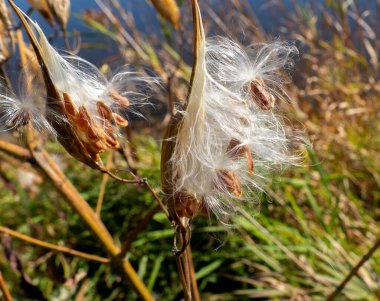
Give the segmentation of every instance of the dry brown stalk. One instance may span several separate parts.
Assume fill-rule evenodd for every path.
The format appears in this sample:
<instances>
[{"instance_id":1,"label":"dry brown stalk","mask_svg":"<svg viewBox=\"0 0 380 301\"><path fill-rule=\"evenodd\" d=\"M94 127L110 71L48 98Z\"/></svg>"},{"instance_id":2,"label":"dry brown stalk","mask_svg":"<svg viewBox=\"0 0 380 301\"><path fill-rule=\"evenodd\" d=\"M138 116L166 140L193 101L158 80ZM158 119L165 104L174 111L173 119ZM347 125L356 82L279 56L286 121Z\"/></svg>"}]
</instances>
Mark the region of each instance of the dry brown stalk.
<instances>
[{"instance_id":1,"label":"dry brown stalk","mask_svg":"<svg viewBox=\"0 0 380 301\"><path fill-rule=\"evenodd\" d=\"M351 270L349 274L345 277L336 289L327 297L326 301L333 301L345 287L350 280L357 274L359 270L372 256L380 246L380 238L377 238L375 242L371 248Z\"/></svg>"},{"instance_id":2,"label":"dry brown stalk","mask_svg":"<svg viewBox=\"0 0 380 301\"><path fill-rule=\"evenodd\" d=\"M95 212L83 198L50 156L42 147L39 140L36 137L33 129L29 126L26 131L26 138L29 150L40 168L51 181L67 202L80 217L86 225L100 242L109 255L112 263L118 270L121 276L131 285L142 300L155 300L139 277L129 261L121 256L121 250L115 243L111 235L103 223Z\"/></svg>"},{"instance_id":3,"label":"dry brown stalk","mask_svg":"<svg viewBox=\"0 0 380 301\"><path fill-rule=\"evenodd\" d=\"M2 275L1 270L0 272L0 290L2 291L3 295L5 301L11 301L13 300L6 284Z\"/></svg>"},{"instance_id":4,"label":"dry brown stalk","mask_svg":"<svg viewBox=\"0 0 380 301\"><path fill-rule=\"evenodd\" d=\"M102 181L101 183L100 190L97 202L96 209L96 213L99 217L100 216L106 188L106 186L109 176L107 173L104 173L102 177ZM106 162L106 168L108 171L111 167L112 161L112 152L111 150L108 154Z\"/></svg>"},{"instance_id":5,"label":"dry brown stalk","mask_svg":"<svg viewBox=\"0 0 380 301\"><path fill-rule=\"evenodd\" d=\"M109 263L110 261L109 259L95 255L90 254L75 250L67 247L61 246L59 246L39 240L20 233L16 231L10 229L6 227L0 226L0 232L9 234L10 235L14 237L29 243L45 248L63 253L64 253L75 256L80 257L87 260L96 261L102 263Z\"/></svg>"},{"instance_id":6,"label":"dry brown stalk","mask_svg":"<svg viewBox=\"0 0 380 301\"><path fill-rule=\"evenodd\" d=\"M191 288L188 286L182 260L181 261L181 256L176 256L176 260L181 282L184 290L184 296L186 301L191 301Z\"/></svg>"},{"instance_id":7,"label":"dry brown stalk","mask_svg":"<svg viewBox=\"0 0 380 301\"><path fill-rule=\"evenodd\" d=\"M6 153L16 157L23 160L30 159L32 158L31 153L26 149L22 147L12 143L8 142L4 140L0 139L0 150Z\"/></svg>"},{"instance_id":8,"label":"dry brown stalk","mask_svg":"<svg viewBox=\"0 0 380 301\"><path fill-rule=\"evenodd\" d=\"M201 301L201 300L198 287L197 284L195 273L194 265L192 255L191 248L190 244L189 244L186 249L190 274L191 284L193 291L193 297L194 301Z\"/></svg>"}]
</instances>

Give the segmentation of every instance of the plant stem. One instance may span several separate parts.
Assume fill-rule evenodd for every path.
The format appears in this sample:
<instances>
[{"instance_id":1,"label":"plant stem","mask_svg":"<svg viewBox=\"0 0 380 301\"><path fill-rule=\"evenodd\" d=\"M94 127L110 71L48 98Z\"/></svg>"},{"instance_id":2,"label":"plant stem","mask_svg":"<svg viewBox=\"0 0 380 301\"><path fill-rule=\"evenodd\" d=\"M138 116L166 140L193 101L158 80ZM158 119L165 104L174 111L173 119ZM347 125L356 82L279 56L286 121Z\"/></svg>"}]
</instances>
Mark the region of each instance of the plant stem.
<instances>
[{"instance_id":1,"label":"plant stem","mask_svg":"<svg viewBox=\"0 0 380 301\"><path fill-rule=\"evenodd\" d=\"M188 287L187 284L185 273L183 266L183 263L181 259L181 255L176 255L176 259L178 270L178 271L183 288L185 300L187 301L191 301L191 288Z\"/></svg>"},{"instance_id":2,"label":"plant stem","mask_svg":"<svg viewBox=\"0 0 380 301\"><path fill-rule=\"evenodd\" d=\"M102 257L82 252L66 247L62 246L59 246L39 240L20 233L18 232L2 226L0 226L0 232L9 234L10 235L14 237L32 244L38 245L38 246L63 253L69 254L75 256L83 258L83 259L95 261L102 263L110 263L109 259Z\"/></svg>"},{"instance_id":3,"label":"plant stem","mask_svg":"<svg viewBox=\"0 0 380 301\"><path fill-rule=\"evenodd\" d=\"M104 198L106 186L109 176L109 174L105 173L104 173L102 177L102 181L101 183L100 190L97 202L96 209L96 214L100 217L102 205ZM109 152L106 163L106 168L108 171L111 167L112 159L112 152Z\"/></svg>"},{"instance_id":4,"label":"plant stem","mask_svg":"<svg viewBox=\"0 0 380 301\"><path fill-rule=\"evenodd\" d=\"M190 243L186 249L190 274L191 283L193 294L194 301L201 301L201 300L198 287L197 282L195 275L195 271L194 266L191 249Z\"/></svg>"},{"instance_id":5,"label":"plant stem","mask_svg":"<svg viewBox=\"0 0 380 301\"><path fill-rule=\"evenodd\" d=\"M375 252L380 246L380 238L377 238L374 244L373 245L370 249L352 269L349 274L345 277L338 287L334 290L334 292L330 294L326 300L327 301L333 301L338 295L345 287L350 280L357 274L359 270L372 256Z\"/></svg>"},{"instance_id":6,"label":"plant stem","mask_svg":"<svg viewBox=\"0 0 380 301\"><path fill-rule=\"evenodd\" d=\"M26 132L27 143L30 151L39 166L68 203L79 216L100 242L109 255L112 263L116 267L123 278L131 285L142 300L155 300L139 277L129 261L121 256L121 250L115 243L111 235L101 220L95 212L83 198L50 156L41 146L39 141L34 135L33 129L29 126Z\"/></svg>"},{"instance_id":7,"label":"plant stem","mask_svg":"<svg viewBox=\"0 0 380 301\"><path fill-rule=\"evenodd\" d=\"M0 290L2 291L3 295L5 301L11 301L13 300L6 284L2 275L1 270L0 272Z\"/></svg>"},{"instance_id":8,"label":"plant stem","mask_svg":"<svg viewBox=\"0 0 380 301\"><path fill-rule=\"evenodd\" d=\"M0 150L1 150L7 153L15 156L22 159L30 159L31 157L31 153L26 149L22 147L12 143L8 142L4 140L0 139Z\"/></svg>"}]
</instances>

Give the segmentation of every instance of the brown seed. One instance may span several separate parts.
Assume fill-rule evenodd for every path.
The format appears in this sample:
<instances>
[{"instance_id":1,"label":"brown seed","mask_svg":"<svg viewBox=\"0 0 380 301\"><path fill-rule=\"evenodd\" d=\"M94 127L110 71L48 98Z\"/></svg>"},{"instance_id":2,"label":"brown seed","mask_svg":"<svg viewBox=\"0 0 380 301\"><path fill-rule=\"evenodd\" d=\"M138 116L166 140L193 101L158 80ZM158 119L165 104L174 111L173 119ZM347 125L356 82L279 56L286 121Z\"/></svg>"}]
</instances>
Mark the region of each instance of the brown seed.
<instances>
[{"instance_id":1,"label":"brown seed","mask_svg":"<svg viewBox=\"0 0 380 301\"><path fill-rule=\"evenodd\" d=\"M121 127L125 127L128 126L128 121L124 118L118 114L116 113L114 113L112 114L116 124Z\"/></svg>"},{"instance_id":2,"label":"brown seed","mask_svg":"<svg viewBox=\"0 0 380 301\"><path fill-rule=\"evenodd\" d=\"M90 118L84 106L80 106L82 107L79 107L79 111L76 115L76 124L75 124L78 128L84 132L88 132L87 131L90 126Z\"/></svg>"},{"instance_id":3,"label":"brown seed","mask_svg":"<svg viewBox=\"0 0 380 301\"><path fill-rule=\"evenodd\" d=\"M110 107L105 104L101 101L97 101L96 104L98 113L100 117L105 119L109 121L113 121L112 111Z\"/></svg>"},{"instance_id":4,"label":"brown seed","mask_svg":"<svg viewBox=\"0 0 380 301\"><path fill-rule=\"evenodd\" d=\"M232 193L239 197L243 196L242 195L242 191L239 178L238 177L233 171L223 170L218 170L217 172L218 176L218 180L223 184L223 188L226 188L228 192Z\"/></svg>"},{"instance_id":5,"label":"brown seed","mask_svg":"<svg viewBox=\"0 0 380 301\"><path fill-rule=\"evenodd\" d=\"M251 92L253 101L258 105L260 109L265 110L269 110L273 108L274 106L275 100L274 96L266 91L264 81L261 79L256 79L252 81L251 82L249 88Z\"/></svg>"},{"instance_id":6,"label":"brown seed","mask_svg":"<svg viewBox=\"0 0 380 301\"><path fill-rule=\"evenodd\" d=\"M73 102L70 95L64 92L63 95L64 103L65 113L68 119L73 122L77 113L77 111Z\"/></svg>"},{"instance_id":7,"label":"brown seed","mask_svg":"<svg viewBox=\"0 0 380 301\"><path fill-rule=\"evenodd\" d=\"M114 100L117 106L121 107L122 108L128 108L129 106L129 102L128 98L122 96L115 90L111 90L108 94L110 98Z\"/></svg>"},{"instance_id":8,"label":"brown seed","mask_svg":"<svg viewBox=\"0 0 380 301\"><path fill-rule=\"evenodd\" d=\"M241 146L241 142L237 139L236 138L232 138L229 143L228 147L227 148L227 153L231 159L238 159L244 156L246 157L249 174L252 176L254 172L254 162L253 157L248 147L243 145L244 146Z\"/></svg>"}]
</instances>

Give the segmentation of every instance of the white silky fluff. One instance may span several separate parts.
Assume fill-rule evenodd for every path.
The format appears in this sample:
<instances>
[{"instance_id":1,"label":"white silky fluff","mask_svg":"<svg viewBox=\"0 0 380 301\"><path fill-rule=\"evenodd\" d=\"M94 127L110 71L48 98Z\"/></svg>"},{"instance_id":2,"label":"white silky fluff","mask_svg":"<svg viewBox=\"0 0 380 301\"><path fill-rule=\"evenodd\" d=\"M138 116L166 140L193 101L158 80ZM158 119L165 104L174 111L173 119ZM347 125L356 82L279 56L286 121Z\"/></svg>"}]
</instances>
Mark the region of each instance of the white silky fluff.
<instances>
[{"instance_id":1,"label":"white silky fluff","mask_svg":"<svg viewBox=\"0 0 380 301\"><path fill-rule=\"evenodd\" d=\"M147 104L153 84L159 84L158 80L153 77L145 77L134 71L131 66L123 66L118 73L113 76L110 80L95 66L89 62L75 55L68 53L64 54L60 54L48 41L42 30L37 23L32 21L26 16L38 34L40 46L52 80L54 84L60 92L69 94L73 102L76 107L84 106L90 115L97 123L99 127L104 127L103 117L98 114L96 102L101 101L113 109L114 113L121 109L109 95L110 92L115 91L121 96L127 98L130 104L126 111L139 115L137 107Z\"/></svg>"},{"instance_id":2,"label":"white silky fluff","mask_svg":"<svg viewBox=\"0 0 380 301\"><path fill-rule=\"evenodd\" d=\"M186 111L177 137L175 150L171 160L174 171L173 179L176 191L185 191L192 194L220 219L224 220L241 202L252 199L252 191L261 190L272 169L296 162L296 158L289 153L290 140L287 136L281 118L271 111L263 111L255 104L248 88L252 80L261 79L265 82L266 90L276 97L276 101L287 97L282 86L286 80L284 70L292 66L294 56L298 54L297 48L289 44L277 42L266 44L254 44L248 47L242 47L230 39L218 37L209 39L206 43L202 43L199 53L199 65ZM232 159L227 155L227 148L232 138L241 142L240 146L248 147L254 159L254 176L249 175L246 158ZM218 170L232 171L238 176L244 193L242 197L238 197L228 191L218 175Z\"/></svg>"},{"instance_id":3,"label":"white silky fluff","mask_svg":"<svg viewBox=\"0 0 380 301\"><path fill-rule=\"evenodd\" d=\"M20 88L20 94L17 96L4 87L0 85L0 125L3 129L1 131L12 131L23 127L30 121L33 127L39 132L45 134L56 135L55 131L49 123L45 113L47 109L44 103L40 101L40 97L33 92L37 91L25 91Z\"/></svg>"}]
</instances>

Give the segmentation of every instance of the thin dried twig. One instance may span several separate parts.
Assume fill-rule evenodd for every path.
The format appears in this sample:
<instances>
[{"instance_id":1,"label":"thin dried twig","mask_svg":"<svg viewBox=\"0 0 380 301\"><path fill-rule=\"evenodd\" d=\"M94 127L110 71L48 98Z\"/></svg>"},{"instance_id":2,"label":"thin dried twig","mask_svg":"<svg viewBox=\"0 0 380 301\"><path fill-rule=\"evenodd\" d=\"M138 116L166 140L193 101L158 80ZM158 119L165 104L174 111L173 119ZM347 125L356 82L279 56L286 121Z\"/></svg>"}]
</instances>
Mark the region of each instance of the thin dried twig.
<instances>
[{"instance_id":1,"label":"thin dried twig","mask_svg":"<svg viewBox=\"0 0 380 301\"><path fill-rule=\"evenodd\" d=\"M109 255L112 263L117 268L121 275L127 282L131 284L142 300L155 300L139 277L129 261L121 256L121 250L115 243L111 235L108 230L95 212L83 198L50 156L42 147L39 140L35 135L32 128L29 126L26 132L27 143L30 151L41 169L51 181L67 202L79 216L100 242Z\"/></svg>"},{"instance_id":2,"label":"thin dried twig","mask_svg":"<svg viewBox=\"0 0 380 301\"><path fill-rule=\"evenodd\" d=\"M143 182L147 188L152 194L154 198L157 202L159 206L171 223L172 220L169 212L165 206L162 201L152 187L151 187L146 178L145 178L141 180L143 181Z\"/></svg>"},{"instance_id":3,"label":"thin dried twig","mask_svg":"<svg viewBox=\"0 0 380 301\"><path fill-rule=\"evenodd\" d=\"M5 301L11 301L13 300L6 284L2 275L1 270L0 272L0 290L2 291L3 295Z\"/></svg>"},{"instance_id":4,"label":"thin dried twig","mask_svg":"<svg viewBox=\"0 0 380 301\"><path fill-rule=\"evenodd\" d=\"M2 226L0 226L0 232L9 234L10 235L14 237L29 243L45 248L63 253L64 253L75 256L80 257L87 260L96 261L102 263L109 263L110 261L109 259L95 255L90 254L75 250L67 247L61 246L59 246L39 240L20 233L18 232Z\"/></svg>"},{"instance_id":5,"label":"thin dried twig","mask_svg":"<svg viewBox=\"0 0 380 301\"><path fill-rule=\"evenodd\" d=\"M327 301L333 301L345 287L350 280L357 274L359 270L372 256L375 252L380 246L380 238L377 238L375 242L371 248L370 249L352 269L349 274L345 277L338 287L330 294L326 300Z\"/></svg>"},{"instance_id":6,"label":"thin dried twig","mask_svg":"<svg viewBox=\"0 0 380 301\"><path fill-rule=\"evenodd\" d=\"M26 149L22 147L12 143L8 142L4 140L0 139L0 150L17 157L21 159L31 159L32 157L30 152Z\"/></svg>"},{"instance_id":7,"label":"thin dried twig","mask_svg":"<svg viewBox=\"0 0 380 301\"><path fill-rule=\"evenodd\" d=\"M110 174L104 173L102 177L102 181L101 183L100 190L97 202L96 209L96 213L99 217L100 215L105 193L106 185ZM111 168L112 160L112 151L110 151L107 157L106 165L106 169L109 170Z\"/></svg>"},{"instance_id":8,"label":"thin dried twig","mask_svg":"<svg viewBox=\"0 0 380 301\"><path fill-rule=\"evenodd\" d=\"M186 301L191 301L191 288L189 288L187 284L186 277L184 269L180 254L179 256L176 256L176 260L181 282L184 290L184 296Z\"/></svg>"}]
</instances>

